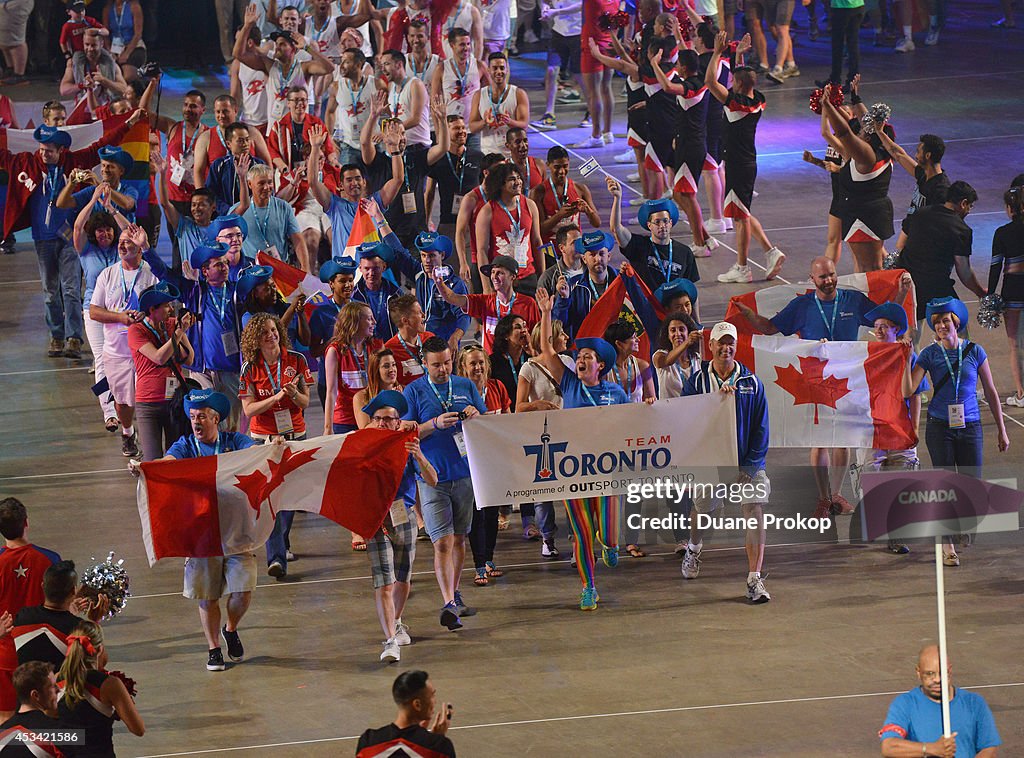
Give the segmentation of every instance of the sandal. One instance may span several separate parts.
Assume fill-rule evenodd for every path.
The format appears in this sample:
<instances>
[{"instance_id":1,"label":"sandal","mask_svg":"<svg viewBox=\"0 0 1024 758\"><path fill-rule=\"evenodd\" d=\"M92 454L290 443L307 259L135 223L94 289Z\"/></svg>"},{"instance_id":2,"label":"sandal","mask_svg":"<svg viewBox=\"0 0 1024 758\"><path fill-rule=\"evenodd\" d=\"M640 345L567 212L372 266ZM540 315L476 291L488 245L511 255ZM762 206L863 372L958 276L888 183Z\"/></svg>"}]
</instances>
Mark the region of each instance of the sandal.
<instances>
[{"instance_id":1,"label":"sandal","mask_svg":"<svg viewBox=\"0 0 1024 758\"><path fill-rule=\"evenodd\" d=\"M496 578L500 577L504 575L504 571L495 567L494 561L488 561L485 565L486 576L490 578Z\"/></svg>"},{"instance_id":2,"label":"sandal","mask_svg":"<svg viewBox=\"0 0 1024 758\"><path fill-rule=\"evenodd\" d=\"M646 552L640 549L637 545L633 544L628 544L625 549L631 557L638 558L642 558L647 556Z\"/></svg>"},{"instance_id":3,"label":"sandal","mask_svg":"<svg viewBox=\"0 0 1024 758\"><path fill-rule=\"evenodd\" d=\"M499 514L498 519L498 531L504 531L508 529L510 525L510 517L504 514Z\"/></svg>"},{"instance_id":4,"label":"sandal","mask_svg":"<svg viewBox=\"0 0 1024 758\"><path fill-rule=\"evenodd\" d=\"M474 584L477 586L487 586L489 582L486 568L480 568L476 570L476 576L474 579Z\"/></svg>"}]
</instances>

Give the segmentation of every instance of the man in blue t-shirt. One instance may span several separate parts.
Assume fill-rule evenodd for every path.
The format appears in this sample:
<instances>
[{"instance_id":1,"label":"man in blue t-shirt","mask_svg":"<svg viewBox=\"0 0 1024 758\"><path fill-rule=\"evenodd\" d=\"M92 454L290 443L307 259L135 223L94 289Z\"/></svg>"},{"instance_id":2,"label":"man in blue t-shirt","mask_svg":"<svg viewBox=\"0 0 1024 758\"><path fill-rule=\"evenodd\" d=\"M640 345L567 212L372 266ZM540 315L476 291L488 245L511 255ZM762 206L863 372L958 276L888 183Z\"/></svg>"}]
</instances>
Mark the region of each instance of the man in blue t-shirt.
<instances>
[{"instance_id":1,"label":"man in blue t-shirt","mask_svg":"<svg viewBox=\"0 0 1024 758\"><path fill-rule=\"evenodd\" d=\"M244 648L237 632L237 628L251 601L251 594L256 585L256 555L250 552L217 557L199 558L191 557L186 560L184 578L184 597L199 601L200 620L209 645L207 667L211 671L224 671L225 665L220 646L221 633L226 641L229 657L237 663L244 658ZM184 407L189 416L193 434L183 436L171 445L162 461L196 458L244 449L257 444L251 437L235 432L220 432L219 422L229 416L231 408L228 398L222 393L206 389L191 391L185 398ZM219 599L226 595L227 623L222 627Z\"/></svg>"},{"instance_id":2,"label":"man in blue t-shirt","mask_svg":"<svg viewBox=\"0 0 1024 758\"><path fill-rule=\"evenodd\" d=\"M123 176L134 168L134 160L128 152L121 147L107 146L99 149L100 165L100 179L98 183L93 174L88 172L89 184L96 184L102 187L100 205L95 206L93 212L100 212L108 203L116 207L131 223L135 223L138 192L136 188L122 183ZM75 192L71 191L74 184L68 182L57 199L56 207L80 212L92 199L94 192L94 186L87 186Z\"/></svg>"},{"instance_id":3,"label":"man in blue t-shirt","mask_svg":"<svg viewBox=\"0 0 1024 758\"><path fill-rule=\"evenodd\" d=\"M816 290L796 297L781 311L770 319L753 311L749 306L738 302L738 308L747 320L763 334L797 335L806 340L857 341L861 326L874 326L867 314L878 305L860 291L838 288L838 279L833 261L825 257L819 257L812 260L810 276ZM847 515L854 513L854 506L840 493L844 476L849 464L849 448L811 448L810 461L819 495L814 517L823 518L830 514ZM902 304L913 285L910 274L904 273L891 302Z\"/></svg>"},{"instance_id":4,"label":"man in blue t-shirt","mask_svg":"<svg viewBox=\"0 0 1024 758\"><path fill-rule=\"evenodd\" d=\"M420 476L418 485L425 528L434 546L435 571L444 603L439 621L452 632L462 626L461 617L473 615L475 611L464 604L458 587L465 559L467 535L470 530L475 503L462 424L463 420L486 412L486 406L474 383L466 378L453 375L452 353L445 339L433 337L426 340L422 347L425 375L409 384L403 392L409 407L402 418L419 423L423 453L437 472L438 485L431 486Z\"/></svg>"},{"instance_id":5,"label":"man in blue t-shirt","mask_svg":"<svg viewBox=\"0 0 1024 758\"><path fill-rule=\"evenodd\" d=\"M883 756L891 758L910 755L939 756L962 758L994 758L1001 742L991 710L981 695L954 688L951 682L951 666L947 666L946 681L949 691L950 721L950 737L943 736L941 696L940 659L938 645L927 645L920 652L916 668L920 686L895 698L890 705L884 725L878 732Z\"/></svg>"}]
</instances>

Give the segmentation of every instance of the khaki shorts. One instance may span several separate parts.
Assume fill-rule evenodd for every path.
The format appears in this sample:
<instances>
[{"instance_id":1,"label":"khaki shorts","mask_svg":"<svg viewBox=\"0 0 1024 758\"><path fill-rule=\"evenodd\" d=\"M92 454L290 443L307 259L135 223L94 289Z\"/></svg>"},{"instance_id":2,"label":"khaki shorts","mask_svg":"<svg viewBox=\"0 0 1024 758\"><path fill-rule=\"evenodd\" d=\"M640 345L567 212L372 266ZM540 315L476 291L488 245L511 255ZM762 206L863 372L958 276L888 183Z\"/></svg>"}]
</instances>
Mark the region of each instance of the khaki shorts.
<instances>
[{"instance_id":1,"label":"khaki shorts","mask_svg":"<svg viewBox=\"0 0 1024 758\"><path fill-rule=\"evenodd\" d=\"M104 350L103 363L105 376L111 393L116 403L123 406L134 407L135 403L135 365L131 357L116 356Z\"/></svg>"},{"instance_id":2,"label":"khaki shorts","mask_svg":"<svg viewBox=\"0 0 1024 758\"><path fill-rule=\"evenodd\" d=\"M227 556L204 558L186 558L184 570L184 597L195 600L217 600L225 595L252 591L256 586L257 566L255 553L244 553Z\"/></svg>"},{"instance_id":3,"label":"khaki shorts","mask_svg":"<svg viewBox=\"0 0 1024 758\"><path fill-rule=\"evenodd\" d=\"M9 0L0 3L0 47L8 48L20 46L26 42L26 30L29 17L34 7L34 0Z\"/></svg>"},{"instance_id":4,"label":"khaki shorts","mask_svg":"<svg viewBox=\"0 0 1024 758\"><path fill-rule=\"evenodd\" d=\"M309 192L303 204L302 209L296 213L296 220L301 233L309 229L315 229L324 233L330 232L331 227L331 223L318 200L314 197L312 192Z\"/></svg>"},{"instance_id":5,"label":"khaki shorts","mask_svg":"<svg viewBox=\"0 0 1024 758\"><path fill-rule=\"evenodd\" d=\"M770 496L770 482L765 471L760 469L751 479L750 485L743 488L738 505L755 504L766 504ZM693 498L694 510L698 513L712 513L724 504L724 500L717 496L698 495ZM731 483L723 479L723 483ZM734 502L730 500L730 505Z\"/></svg>"}]
</instances>

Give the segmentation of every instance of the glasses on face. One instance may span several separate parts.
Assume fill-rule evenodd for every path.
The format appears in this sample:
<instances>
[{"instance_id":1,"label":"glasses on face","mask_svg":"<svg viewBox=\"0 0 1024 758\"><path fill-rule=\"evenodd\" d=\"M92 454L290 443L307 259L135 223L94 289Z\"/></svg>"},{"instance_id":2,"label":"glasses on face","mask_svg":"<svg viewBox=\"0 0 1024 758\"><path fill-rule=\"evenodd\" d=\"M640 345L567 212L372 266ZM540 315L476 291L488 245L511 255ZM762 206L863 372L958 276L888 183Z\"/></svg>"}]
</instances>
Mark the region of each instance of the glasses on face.
<instances>
[{"instance_id":1,"label":"glasses on face","mask_svg":"<svg viewBox=\"0 0 1024 758\"><path fill-rule=\"evenodd\" d=\"M401 419L395 417L374 415L371 419L372 422L380 426L391 427L397 427L401 424Z\"/></svg>"},{"instance_id":2,"label":"glasses on face","mask_svg":"<svg viewBox=\"0 0 1024 758\"><path fill-rule=\"evenodd\" d=\"M244 235L240 232L236 232L234 233L226 233L219 236L224 238L225 241L244 241Z\"/></svg>"},{"instance_id":3,"label":"glasses on face","mask_svg":"<svg viewBox=\"0 0 1024 758\"><path fill-rule=\"evenodd\" d=\"M648 223L649 226L653 225L656 226L671 226L671 218L665 219L651 219Z\"/></svg>"}]
</instances>

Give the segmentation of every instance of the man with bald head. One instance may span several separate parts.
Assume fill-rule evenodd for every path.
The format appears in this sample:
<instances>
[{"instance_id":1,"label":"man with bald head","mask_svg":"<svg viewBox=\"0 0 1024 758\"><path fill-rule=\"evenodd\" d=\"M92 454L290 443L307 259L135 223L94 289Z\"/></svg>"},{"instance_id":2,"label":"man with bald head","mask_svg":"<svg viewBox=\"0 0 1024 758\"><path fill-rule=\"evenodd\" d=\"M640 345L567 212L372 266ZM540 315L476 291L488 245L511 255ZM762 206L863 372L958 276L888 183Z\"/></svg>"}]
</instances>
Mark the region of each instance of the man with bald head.
<instances>
[{"instance_id":1,"label":"man with bald head","mask_svg":"<svg viewBox=\"0 0 1024 758\"><path fill-rule=\"evenodd\" d=\"M770 319L753 311L749 306L737 303L741 313L756 329L765 334L799 335L802 339L827 341L857 341L860 327L873 327L873 322L867 315L878 305L858 290L839 288L834 262L825 257L818 257L812 261L810 275L815 290L796 297L777 314ZM820 518L830 514L847 515L854 511L854 506L840 493L849 462L849 450L845 448L810 448L810 462L814 472L819 497L814 515ZM914 283L910 275L903 273L899 286L891 301L901 305Z\"/></svg>"},{"instance_id":2,"label":"man with bald head","mask_svg":"<svg viewBox=\"0 0 1024 758\"><path fill-rule=\"evenodd\" d=\"M947 666L946 681L949 691L950 713L950 737L943 737L941 706L940 658L938 646L933 644L924 647L919 654L916 673L921 685L897 697L890 705L885 723L879 733L882 757L899 758L903 756L941 756L945 758L995 758L1001 741L989 706L981 695L954 688L951 681L951 666Z\"/></svg>"}]
</instances>

